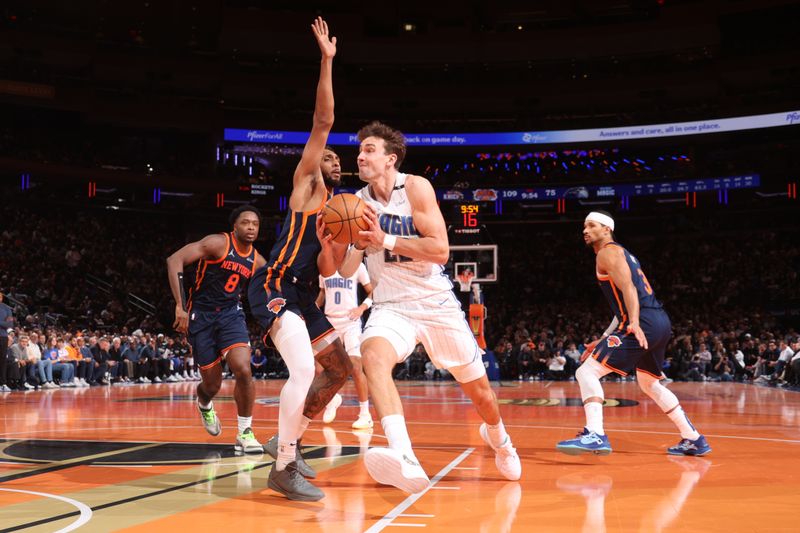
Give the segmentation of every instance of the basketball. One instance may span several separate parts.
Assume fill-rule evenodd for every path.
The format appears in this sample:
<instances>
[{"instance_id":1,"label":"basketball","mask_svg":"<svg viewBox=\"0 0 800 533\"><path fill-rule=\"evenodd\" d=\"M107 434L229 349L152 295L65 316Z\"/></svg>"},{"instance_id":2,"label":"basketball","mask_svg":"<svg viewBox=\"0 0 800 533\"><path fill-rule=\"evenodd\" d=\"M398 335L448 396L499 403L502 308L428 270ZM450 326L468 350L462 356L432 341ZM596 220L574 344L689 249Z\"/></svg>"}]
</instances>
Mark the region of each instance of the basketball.
<instances>
[{"instance_id":1,"label":"basketball","mask_svg":"<svg viewBox=\"0 0 800 533\"><path fill-rule=\"evenodd\" d=\"M359 237L358 232L369 228L366 222L362 217L364 210L364 203L358 196L348 193L341 193L333 196L326 204L322 215L326 228L326 233L331 234L336 243L347 244L355 242Z\"/></svg>"}]
</instances>

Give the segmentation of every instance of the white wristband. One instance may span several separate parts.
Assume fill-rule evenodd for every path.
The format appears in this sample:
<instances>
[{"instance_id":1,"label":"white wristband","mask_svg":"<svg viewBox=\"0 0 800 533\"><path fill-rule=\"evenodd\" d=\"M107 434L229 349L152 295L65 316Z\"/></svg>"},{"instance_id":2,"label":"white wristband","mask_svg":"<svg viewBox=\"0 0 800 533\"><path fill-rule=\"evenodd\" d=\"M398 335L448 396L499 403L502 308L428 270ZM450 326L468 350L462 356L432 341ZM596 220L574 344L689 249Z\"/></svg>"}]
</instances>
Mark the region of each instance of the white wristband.
<instances>
[{"instance_id":1,"label":"white wristband","mask_svg":"<svg viewBox=\"0 0 800 533\"><path fill-rule=\"evenodd\" d=\"M385 234L382 245L386 250L392 251L396 245L397 237L389 234Z\"/></svg>"},{"instance_id":2,"label":"white wristband","mask_svg":"<svg viewBox=\"0 0 800 533\"><path fill-rule=\"evenodd\" d=\"M369 308L372 306L373 302L373 301L371 298L367 297L362 302L362 304Z\"/></svg>"}]
</instances>

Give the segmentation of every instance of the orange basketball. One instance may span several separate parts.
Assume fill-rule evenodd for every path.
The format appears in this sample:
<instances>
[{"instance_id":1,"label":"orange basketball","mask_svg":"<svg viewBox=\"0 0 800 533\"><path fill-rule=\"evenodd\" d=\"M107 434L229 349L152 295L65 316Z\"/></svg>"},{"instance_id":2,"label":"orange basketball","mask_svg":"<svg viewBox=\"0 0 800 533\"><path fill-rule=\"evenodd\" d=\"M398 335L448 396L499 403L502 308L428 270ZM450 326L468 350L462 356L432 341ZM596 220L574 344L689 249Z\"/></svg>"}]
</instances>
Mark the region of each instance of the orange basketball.
<instances>
[{"instance_id":1,"label":"orange basketball","mask_svg":"<svg viewBox=\"0 0 800 533\"><path fill-rule=\"evenodd\" d=\"M323 220L326 225L326 233L332 234L335 242L343 244L354 243L359 237L358 231L369 229L362 216L364 211L364 203L358 196L348 193L341 193L333 196L326 204L322 214Z\"/></svg>"}]
</instances>

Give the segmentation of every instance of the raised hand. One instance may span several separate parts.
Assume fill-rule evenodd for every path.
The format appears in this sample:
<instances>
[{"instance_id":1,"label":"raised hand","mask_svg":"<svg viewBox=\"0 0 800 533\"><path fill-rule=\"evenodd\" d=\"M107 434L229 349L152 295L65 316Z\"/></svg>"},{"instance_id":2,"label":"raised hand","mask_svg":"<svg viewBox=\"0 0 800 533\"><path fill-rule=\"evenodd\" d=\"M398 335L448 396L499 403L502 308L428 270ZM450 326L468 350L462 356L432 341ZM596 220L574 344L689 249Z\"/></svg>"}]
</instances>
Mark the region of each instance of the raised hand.
<instances>
[{"instance_id":1,"label":"raised hand","mask_svg":"<svg viewBox=\"0 0 800 533\"><path fill-rule=\"evenodd\" d=\"M333 58L336 53L336 45L337 41L336 37L330 37L329 32L328 25L322 17L317 17L311 27L319 45L323 58Z\"/></svg>"}]
</instances>

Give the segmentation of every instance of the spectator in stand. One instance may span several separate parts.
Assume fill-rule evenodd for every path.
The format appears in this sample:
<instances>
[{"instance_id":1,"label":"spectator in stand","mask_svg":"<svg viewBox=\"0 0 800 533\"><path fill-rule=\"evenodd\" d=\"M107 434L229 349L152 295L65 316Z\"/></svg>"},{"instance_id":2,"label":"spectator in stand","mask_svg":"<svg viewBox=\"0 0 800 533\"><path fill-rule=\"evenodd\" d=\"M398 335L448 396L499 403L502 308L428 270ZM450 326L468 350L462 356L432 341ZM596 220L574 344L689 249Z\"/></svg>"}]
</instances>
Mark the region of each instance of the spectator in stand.
<instances>
[{"instance_id":1,"label":"spectator in stand","mask_svg":"<svg viewBox=\"0 0 800 533\"><path fill-rule=\"evenodd\" d=\"M57 386L53 383L52 360L43 360L41 347L39 343L39 336L38 332L34 331L30 333L30 339L27 347L28 359L33 365L38 374L38 380L41 387L46 389L57 388Z\"/></svg>"},{"instance_id":2,"label":"spectator in stand","mask_svg":"<svg viewBox=\"0 0 800 533\"><path fill-rule=\"evenodd\" d=\"M34 365L28 359L27 349L29 342L29 337L23 334L18 337L17 342L10 347L8 351L9 357L12 367L12 372L9 372L9 378L10 388L20 390L32 390L38 387L38 380L35 374L35 370Z\"/></svg>"},{"instance_id":3,"label":"spectator in stand","mask_svg":"<svg viewBox=\"0 0 800 533\"><path fill-rule=\"evenodd\" d=\"M547 368L546 377L550 380L562 380L566 379L566 374L565 369L566 359L558 350L554 350L547 360Z\"/></svg>"},{"instance_id":4,"label":"spectator in stand","mask_svg":"<svg viewBox=\"0 0 800 533\"><path fill-rule=\"evenodd\" d=\"M108 365L111 381L112 383L128 381L128 366L130 362L125 360L122 356L122 345L121 338L117 336L113 338L108 351L109 355L108 361Z\"/></svg>"},{"instance_id":5,"label":"spectator in stand","mask_svg":"<svg viewBox=\"0 0 800 533\"><path fill-rule=\"evenodd\" d=\"M733 381L733 375L734 371L731 364L728 359L727 355L723 354L719 359L714 366L713 371L716 380L727 382L729 381Z\"/></svg>"},{"instance_id":6,"label":"spectator in stand","mask_svg":"<svg viewBox=\"0 0 800 533\"><path fill-rule=\"evenodd\" d=\"M88 387L92 379L92 363L91 359L84 359L79 346L77 337L67 334L65 338L65 349L67 352L68 361L75 366L75 376L77 380L76 386Z\"/></svg>"},{"instance_id":7,"label":"spectator in stand","mask_svg":"<svg viewBox=\"0 0 800 533\"><path fill-rule=\"evenodd\" d=\"M517 361L517 365L519 370L518 379L521 381L526 380L533 381L535 374L536 376L535 361L535 344L531 338L519 346Z\"/></svg>"},{"instance_id":8,"label":"spectator in stand","mask_svg":"<svg viewBox=\"0 0 800 533\"><path fill-rule=\"evenodd\" d=\"M123 356L124 360L130 361L133 368L133 372L130 377L131 380L135 380L138 383L151 383L147 376L149 369L149 362L141 357L142 350L136 337L131 337L129 346L123 351Z\"/></svg>"},{"instance_id":9,"label":"spectator in stand","mask_svg":"<svg viewBox=\"0 0 800 533\"><path fill-rule=\"evenodd\" d=\"M256 348L253 352L251 356L251 372L255 380L259 378L264 379L266 378L266 372L267 358L259 348Z\"/></svg>"},{"instance_id":10,"label":"spectator in stand","mask_svg":"<svg viewBox=\"0 0 800 533\"><path fill-rule=\"evenodd\" d=\"M60 387L75 387L73 380L74 376L74 366L60 361L60 355L59 340L54 334L50 337L48 347L43 354L43 359L51 360L53 373L58 378ZM63 346L63 339L60 344Z\"/></svg>"},{"instance_id":11,"label":"spectator in stand","mask_svg":"<svg viewBox=\"0 0 800 533\"><path fill-rule=\"evenodd\" d=\"M564 352L566 363L565 369L568 376L573 376L578 367L580 363L581 352L579 351L575 342L570 342L567 348Z\"/></svg>"},{"instance_id":12,"label":"spectator in stand","mask_svg":"<svg viewBox=\"0 0 800 533\"><path fill-rule=\"evenodd\" d=\"M787 381L793 386L800 386L800 338L796 337L793 341L791 346L795 353L790 361L789 366L791 370L791 376L787 377Z\"/></svg>"},{"instance_id":13,"label":"spectator in stand","mask_svg":"<svg viewBox=\"0 0 800 533\"><path fill-rule=\"evenodd\" d=\"M110 383L106 378L106 374L108 370L109 353L110 343L106 337L101 337L93 348L91 348L93 364L93 369L92 382L101 385L109 385Z\"/></svg>"},{"instance_id":14,"label":"spectator in stand","mask_svg":"<svg viewBox=\"0 0 800 533\"><path fill-rule=\"evenodd\" d=\"M7 384L7 352L9 344L9 336L8 329L12 328L14 324L13 310L3 302L4 298L4 293L0 290L0 392L11 392Z\"/></svg>"},{"instance_id":15,"label":"spectator in stand","mask_svg":"<svg viewBox=\"0 0 800 533\"><path fill-rule=\"evenodd\" d=\"M699 344L699 349L695 355L700 364L700 372L702 375L707 377L710 373L712 366L712 355L704 341Z\"/></svg>"}]
</instances>

